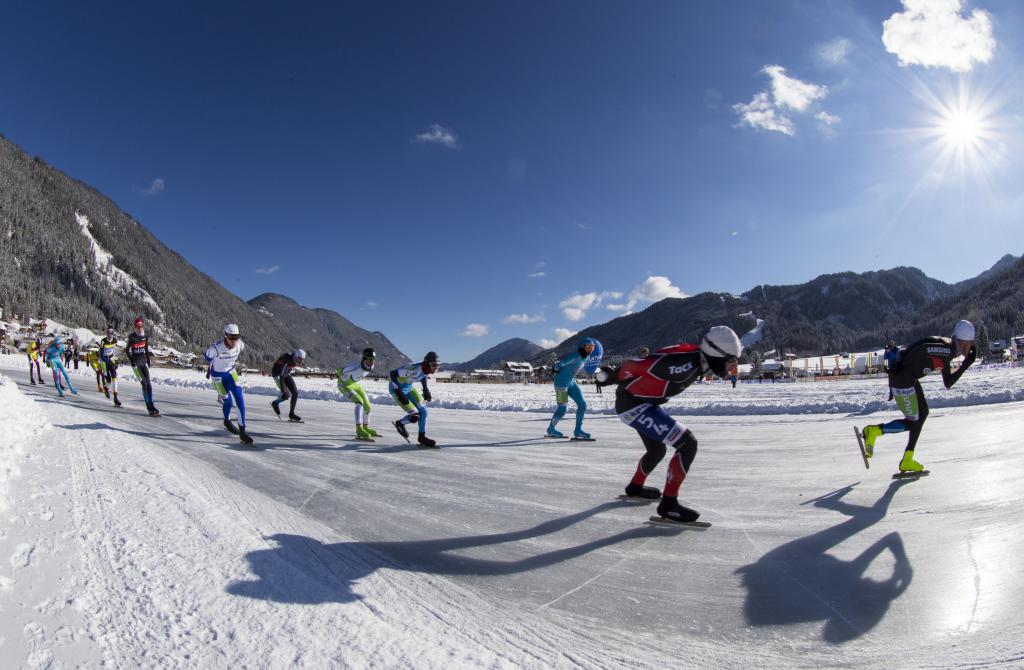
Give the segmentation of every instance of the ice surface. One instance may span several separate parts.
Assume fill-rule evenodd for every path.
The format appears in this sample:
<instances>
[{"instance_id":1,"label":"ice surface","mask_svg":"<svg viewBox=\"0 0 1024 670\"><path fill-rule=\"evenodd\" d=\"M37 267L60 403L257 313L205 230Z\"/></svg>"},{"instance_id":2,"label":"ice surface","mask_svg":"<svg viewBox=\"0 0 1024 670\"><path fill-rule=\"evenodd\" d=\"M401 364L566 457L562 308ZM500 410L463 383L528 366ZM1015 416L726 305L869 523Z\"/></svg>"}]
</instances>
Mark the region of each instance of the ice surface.
<instances>
[{"instance_id":1,"label":"ice surface","mask_svg":"<svg viewBox=\"0 0 1024 670\"><path fill-rule=\"evenodd\" d=\"M258 448L246 449L224 431L215 395L198 372L160 370L154 398L164 417L146 417L136 383L124 382L120 411L84 383L79 399L56 401L52 386L30 387L20 358L0 361L10 381L0 385L0 421L11 438L0 439L0 462L14 466L7 486L0 593L6 657L29 666L29 657L121 666L222 667L649 667L653 668L1020 667L1024 662L1024 583L1018 573L1024 542L1020 480L1024 473L1023 370L973 370L948 392L929 380L925 388L933 408L916 455L933 473L924 480L891 482L905 437L881 437L871 469L864 470L850 427L897 417L884 398L884 381L693 387L675 401L701 445L680 497L715 525L703 533L648 525L654 506L616 500L643 451L636 434L610 414L592 414L584 426L599 440L585 445L542 438L552 404L550 387L435 384L434 397L478 410L431 408L428 432L443 448L420 451L388 428L398 412L374 385L372 423L385 434L373 445L353 440L352 404L333 401L330 380L298 379L303 425L278 421L270 411L268 378L246 376L250 429ZM612 398L585 388L588 404L606 412ZM663 464L647 483L663 486Z\"/></svg>"}]
</instances>

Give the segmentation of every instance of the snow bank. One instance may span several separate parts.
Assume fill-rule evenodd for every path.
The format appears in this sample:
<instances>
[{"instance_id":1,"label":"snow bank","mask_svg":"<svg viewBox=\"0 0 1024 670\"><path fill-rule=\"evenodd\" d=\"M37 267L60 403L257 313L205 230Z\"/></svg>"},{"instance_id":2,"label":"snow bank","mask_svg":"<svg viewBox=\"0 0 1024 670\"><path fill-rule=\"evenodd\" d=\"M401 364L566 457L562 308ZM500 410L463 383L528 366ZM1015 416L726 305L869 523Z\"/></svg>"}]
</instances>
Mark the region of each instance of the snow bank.
<instances>
[{"instance_id":1,"label":"snow bank","mask_svg":"<svg viewBox=\"0 0 1024 670\"><path fill-rule=\"evenodd\" d=\"M761 383L741 383L734 389L726 382L696 384L664 405L667 412L674 415L730 416L753 415L865 414L881 411L896 411L895 403L887 401L888 389L885 378L831 382ZM435 381L430 386L433 397L430 407L450 409L551 413L555 407L552 384L480 384L440 383ZM930 408L999 404L1024 400L1024 368L987 366L970 369L952 389L944 389L940 375L932 375L922 380ZM152 374L158 400L160 386L208 390L213 398L213 387L202 372L189 369L154 368ZM301 398L348 403L333 379L295 377ZM587 385L583 387L588 414L614 414L615 389L609 388L599 395L593 386ZM269 376L251 374L241 377L247 395L273 398L279 394ZM381 406L395 406L384 381L365 381L363 385L372 403ZM137 393L137 384L127 367L120 376L123 393ZM24 356L0 356L0 363L12 367L26 366ZM88 367L81 365L79 371L69 371L73 377L94 380L94 375Z\"/></svg>"},{"instance_id":2,"label":"snow bank","mask_svg":"<svg viewBox=\"0 0 1024 670\"><path fill-rule=\"evenodd\" d=\"M36 404L26 398L9 378L0 374L0 426L4 426L0 433L0 511L8 509L9 503L8 496L10 481L21 474L19 463L23 457L27 445L39 439L40 434L51 427Z\"/></svg>"}]
</instances>

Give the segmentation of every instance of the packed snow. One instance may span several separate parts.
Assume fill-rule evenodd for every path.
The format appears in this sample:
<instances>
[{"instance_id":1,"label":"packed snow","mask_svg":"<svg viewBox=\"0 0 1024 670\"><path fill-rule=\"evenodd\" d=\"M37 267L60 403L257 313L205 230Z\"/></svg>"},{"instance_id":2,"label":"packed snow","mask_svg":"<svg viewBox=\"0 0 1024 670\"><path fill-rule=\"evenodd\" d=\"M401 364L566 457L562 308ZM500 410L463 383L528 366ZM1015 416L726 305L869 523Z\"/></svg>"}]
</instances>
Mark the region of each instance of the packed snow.
<instances>
[{"instance_id":1,"label":"packed snow","mask_svg":"<svg viewBox=\"0 0 1024 670\"><path fill-rule=\"evenodd\" d=\"M71 371L81 395L58 401L51 383L30 387L23 355L0 359L0 512L6 518L0 538L0 644L10 667L329 667L644 668L1023 667L1024 663L1024 583L1018 573L1024 542L1020 480L1024 475L1024 368L970 370L951 391L932 378L924 384L932 410L916 453L933 474L918 481L891 481L906 437L883 436L870 470L863 467L851 427L897 417L882 380L694 386L668 405L699 436L700 451L680 494L713 527L702 532L647 523L654 506L617 500L643 451L636 434L610 413L613 395L585 387L591 445L543 438L553 393L549 385L434 384L428 428L443 448L423 451L401 439L388 424L399 416L380 381L366 384L375 405L371 422L385 435L372 444L353 441L352 409L329 379L299 378L301 425L279 421L270 411L271 379L255 375L244 377L254 449L243 447L223 430L217 398L200 371L156 369L155 401L164 416L146 417L137 382L123 375L119 410L97 392L91 370ZM663 485L664 463L647 483Z\"/></svg>"}]
</instances>

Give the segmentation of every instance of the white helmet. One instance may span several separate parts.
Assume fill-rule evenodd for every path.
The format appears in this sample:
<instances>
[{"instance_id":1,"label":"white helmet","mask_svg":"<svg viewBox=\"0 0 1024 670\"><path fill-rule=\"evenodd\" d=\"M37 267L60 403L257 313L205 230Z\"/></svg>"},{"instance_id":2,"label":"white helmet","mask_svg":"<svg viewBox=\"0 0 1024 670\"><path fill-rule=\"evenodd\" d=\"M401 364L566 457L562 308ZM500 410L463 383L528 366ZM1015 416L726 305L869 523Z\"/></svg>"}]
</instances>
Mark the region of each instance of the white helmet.
<instances>
[{"instance_id":1,"label":"white helmet","mask_svg":"<svg viewBox=\"0 0 1024 670\"><path fill-rule=\"evenodd\" d=\"M224 331L223 331L225 335L239 335L240 333L238 325L233 323L225 324Z\"/></svg>"},{"instance_id":2,"label":"white helmet","mask_svg":"<svg viewBox=\"0 0 1024 670\"><path fill-rule=\"evenodd\" d=\"M953 338L957 340L967 342L967 341L974 342L976 335L976 328L970 321L964 320L959 320L956 324L953 330Z\"/></svg>"},{"instance_id":3,"label":"white helmet","mask_svg":"<svg viewBox=\"0 0 1024 670\"><path fill-rule=\"evenodd\" d=\"M739 338L733 330L726 326L713 326L701 340L700 348L713 372L720 377L724 377L727 372L726 363L731 359L739 358L743 348Z\"/></svg>"},{"instance_id":4,"label":"white helmet","mask_svg":"<svg viewBox=\"0 0 1024 670\"><path fill-rule=\"evenodd\" d=\"M292 356L294 360L304 360L306 357L306 352L302 349L298 349L293 352Z\"/></svg>"}]
</instances>

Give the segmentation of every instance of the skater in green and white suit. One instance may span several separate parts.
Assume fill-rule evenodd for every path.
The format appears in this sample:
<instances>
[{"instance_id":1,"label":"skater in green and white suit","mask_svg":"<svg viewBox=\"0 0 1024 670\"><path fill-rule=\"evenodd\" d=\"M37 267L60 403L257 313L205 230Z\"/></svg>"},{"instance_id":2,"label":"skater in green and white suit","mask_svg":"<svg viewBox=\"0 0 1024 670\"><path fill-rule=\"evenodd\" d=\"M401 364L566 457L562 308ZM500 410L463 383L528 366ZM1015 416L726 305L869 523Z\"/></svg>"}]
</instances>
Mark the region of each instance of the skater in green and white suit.
<instances>
[{"instance_id":1,"label":"skater in green and white suit","mask_svg":"<svg viewBox=\"0 0 1024 670\"><path fill-rule=\"evenodd\" d=\"M337 369L338 388L345 396L355 404L354 412L357 438L367 440L381 435L368 425L368 419L371 408L371 404L365 391L358 382L373 370L376 356L373 348L365 348L362 353L361 361Z\"/></svg>"}]
</instances>

